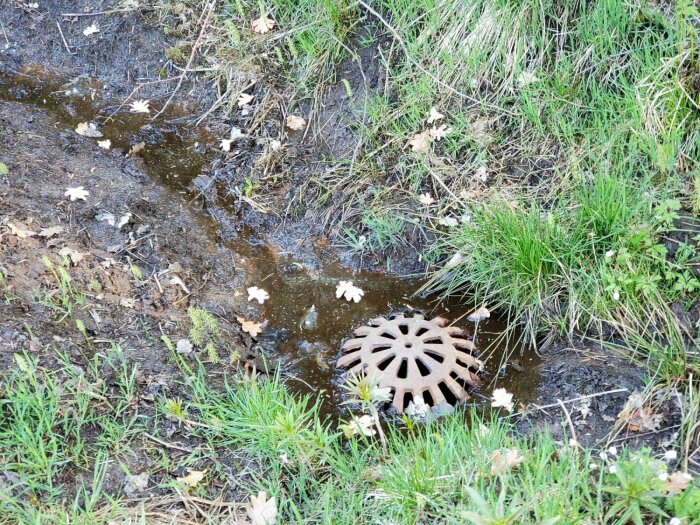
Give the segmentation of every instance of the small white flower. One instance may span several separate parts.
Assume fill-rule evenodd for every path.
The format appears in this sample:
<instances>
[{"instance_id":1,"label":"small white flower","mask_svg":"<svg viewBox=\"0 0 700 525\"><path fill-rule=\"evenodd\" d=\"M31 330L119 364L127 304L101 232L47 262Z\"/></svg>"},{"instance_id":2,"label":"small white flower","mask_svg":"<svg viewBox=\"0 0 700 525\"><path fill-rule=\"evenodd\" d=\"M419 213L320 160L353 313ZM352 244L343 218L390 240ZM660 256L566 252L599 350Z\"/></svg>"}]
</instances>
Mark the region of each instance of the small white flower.
<instances>
[{"instance_id":1,"label":"small white flower","mask_svg":"<svg viewBox=\"0 0 700 525\"><path fill-rule=\"evenodd\" d=\"M573 439L569 439L568 443L569 447L575 448L580 446L579 442L575 439L571 438Z\"/></svg>"},{"instance_id":2,"label":"small white flower","mask_svg":"<svg viewBox=\"0 0 700 525\"><path fill-rule=\"evenodd\" d=\"M669 461L677 459L677 451L673 450L667 450L664 454L664 460Z\"/></svg>"},{"instance_id":3,"label":"small white flower","mask_svg":"<svg viewBox=\"0 0 700 525\"><path fill-rule=\"evenodd\" d=\"M391 387L386 387L382 388L378 387L373 388L370 394L370 397L374 403L382 403L387 402L391 400Z\"/></svg>"},{"instance_id":4,"label":"small white flower","mask_svg":"<svg viewBox=\"0 0 700 525\"><path fill-rule=\"evenodd\" d=\"M615 456L616 456L618 452L616 447L615 446L611 446L607 451L610 455Z\"/></svg>"},{"instance_id":5,"label":"small white flower","mask_svg":"<svg viewBox=\"0 0 700 525\"><path fill-rule=\"evenodd\" d=\"M508 392L503 388L498 388L493 391L492 396L492 400L491 407L502 407L509 412L512 412L514 406L513 401L513 394Z\"/></svg>"},{"instance_id":6,"label":"small white flower","mask_svg":"<svg viewBox=\"0 0 700 525\"><path fill-rule=\"evenodd\" d=\"M605 253L605 257L608 258L612 257L615 253L615 251L614 250L610 250Z\"/></svg>"},{"instance_id":7,"label":"small white flower","mask_svg":"<svg viewBox=\"0 0 700 525\"><path fill-rule=\"evenodd\" d=\"M615 291L613 294L613 299L616 301L618 301L620 297L620 295L618 291Z\"/></svg>"},{"instance_id":8,"label":"small white flower","mask_svg":"<svg viewBox=\"0 0 700 525\"><path fill-rule=\"evenodd\" d=\"M616 465L611 465L608 470L609 470L610 473L613 474L617 473L618 469Z\"/></svg>"},{"instance_id":9,"label":"small white flower","mask_svg":"<svg viewBox=\"0 0 700 525\"><path fill-rule=\"evenodd\" d=\"M669 476L667 472L660 472L658 475L658 479L662 481L666 481L668 480Z\"/></svg>"},{"instance_id":10,"label":"small white flower","mask_svg":"<svg viewBox=\"0 0 700 525\"><path fill-rule=\"evenodd\" d=\"M681 525L682 523L681 519L677 517L674 517L669 520L669 525Z\"/></svg>"},{"instance_id":11,"label":"small white flower","mask_svg":"<svg viewBox=\"0 0 700 525\"><path fill-rule=\"evenodd\" d=\"M589 464L589 469L592 470L596 470L598 469L598 465L595 463L593 462Z\"/></svg>"},{"instance_id":12,"label":"small white flower","mask_svg":"<svg viewBox=\"0 0 700 525\"><path fill-rule=\"evenodd\" d=\"M603 451L602 450L599 454L599 458L603 461L607 461L608 457L607 453Z\"/></svg>"},{"instance_id":13,"label":"small white flower","mask_svg":"<svg viewBox=\"0 0 700 525\"><path fill-rule=\"evenodd\" d=\"M256 286L247 288L248 296L248 301L257 300L259 304L263 304L269 298L269 294L265 290L260 288Z\"/></svg>"}]
</instances>

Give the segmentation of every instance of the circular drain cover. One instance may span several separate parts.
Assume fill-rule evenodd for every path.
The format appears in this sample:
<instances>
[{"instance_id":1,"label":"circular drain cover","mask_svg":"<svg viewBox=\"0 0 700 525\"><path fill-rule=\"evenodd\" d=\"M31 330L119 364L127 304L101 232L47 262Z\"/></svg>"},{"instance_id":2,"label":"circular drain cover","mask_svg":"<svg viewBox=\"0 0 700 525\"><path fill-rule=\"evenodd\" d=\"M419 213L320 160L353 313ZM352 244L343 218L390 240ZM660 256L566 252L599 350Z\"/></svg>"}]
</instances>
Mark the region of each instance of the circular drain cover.
<instances>
[{"instance_id":1,"label":"circular drain cover","mask_svg":"<svg viewBox=\"0 0 700 525\"><path fill-rule=\"evenodd\" d=\"M467 387L478 385L482 363L474 357L477 349L472 342L464 338L462 330L456 327L446 326L446 320L441 318L426 320L420 313L408 318L403 314L389 318L379 317L371 320L368 326L363 326L355 330L353 338L345 342L342 348L344 355L338 360L338 366L356 374L362 372L368 376L377 375L381 388L388 387L393 391L393 405L399 413L403 413L409 402L421 396L428 405L437 406L444 402L452 403L467 397Z\"/></svg>"}]
</instances>

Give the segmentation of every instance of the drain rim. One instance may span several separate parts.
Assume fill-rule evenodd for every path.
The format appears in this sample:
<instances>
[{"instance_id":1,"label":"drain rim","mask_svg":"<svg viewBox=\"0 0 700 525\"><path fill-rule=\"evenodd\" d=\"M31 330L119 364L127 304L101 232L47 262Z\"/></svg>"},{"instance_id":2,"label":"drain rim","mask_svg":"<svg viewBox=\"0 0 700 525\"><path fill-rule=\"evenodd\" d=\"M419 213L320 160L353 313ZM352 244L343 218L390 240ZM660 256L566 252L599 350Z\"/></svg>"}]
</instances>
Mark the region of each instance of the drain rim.
<instances>
[{"instance_id":1,"label":"drain rim","mask_svg":"<svg viewBox=\"0 0 700 525\"><path fill-rule=\"evenodd\" d=\"M448 400L440 387L442 383L457 401L468 397L467 387L476 387L480 382L478 374L483 370L483 363L475 357L476 349L474 343L464 338L462 329L447 325L447 321L439 317L428 320L421 313L408 318L404 313L389 318L379 317L370 320L368 324L356 329L352 338L346 341L341 348L343 354L336 365L340 368L347 368L349 374L364 374L378 377L379 387L392 389L393 395L393 405L400 415L405 409L404 402L408 393L414 400L420 395L425 400L427 392L434 407ZM405 377L398 377L402 363L406 363ZM428 369L427 375L421 370L418 361L422 361L423 367ZM434 355L440 357L442 361L435 359Z\"/></svg>"}]
</instances>

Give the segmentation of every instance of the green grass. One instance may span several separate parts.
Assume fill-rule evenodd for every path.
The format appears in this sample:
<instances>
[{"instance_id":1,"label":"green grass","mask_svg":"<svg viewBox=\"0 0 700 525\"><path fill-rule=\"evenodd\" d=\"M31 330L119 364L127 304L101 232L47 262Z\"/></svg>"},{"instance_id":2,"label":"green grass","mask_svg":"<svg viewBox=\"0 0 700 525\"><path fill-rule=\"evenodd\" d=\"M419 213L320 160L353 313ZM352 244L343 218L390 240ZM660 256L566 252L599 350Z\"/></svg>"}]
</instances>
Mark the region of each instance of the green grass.
<instances>
[{"instance_id":1,"label":"green grass","mask_svg":"<svg viewBox=\"0 0 700 525\"><path fill-rule=\"evenodd\" d=\"M6 519L13 523L106 523L116 520L141 520L161 499L172 507L172 496L185 504L190 496L199 497L199 504L218 497L232 467L236 472L237 499L243 503L261 490L276 498L279 523L411 523L426 522L491 524L506 523L667 523L671 516L684 519L683 524L697 524L700 488L696 483L672 495L663 476L671 473L667 464L647 449L632 451L624 448L602 460L596 450L584 449L569 439L559 443L546 432L525 436L516 432L513 419L484 414L476 407L462 407L452 416L423 424L405 418L402 425L385 424L385 445L377 437L349 436L323 418L320 398L294 396L276 373L270 376L227 375L223 388L215 387L201 366L191 367L179 356L174 356L182 370L176 379L182 383L184 399L176 403L160 397L157 415L134 417L136 369L126 365L118 347L106 354L97 354L83 373L66 361L64 367L51 371L22 356L17 358L18 367L0 382L0 457L11 485L0 485L0 501ZM144 431L157 432L165 418L179 420L191 443L199 442L193 452L170 461L166 449L156 450L148 462L152 482L160 478L158 496L136 503L124 500L123 485L108 475L109 465L118 462L125 469ZM172 479L175 469L206 470L205 479L188 493ZM679 442L681 463L697 444L697 431L688 427ZM96 381L105 364L115 373L111 387ZM66 480L83 479L67 495L64 485ZM498 460L510 453L514 464L507 466ZM249 467L245 473L238 471L240 461ZM209 514L207 519L216 524L217 514Z\"/></svg>"}]
</instances>

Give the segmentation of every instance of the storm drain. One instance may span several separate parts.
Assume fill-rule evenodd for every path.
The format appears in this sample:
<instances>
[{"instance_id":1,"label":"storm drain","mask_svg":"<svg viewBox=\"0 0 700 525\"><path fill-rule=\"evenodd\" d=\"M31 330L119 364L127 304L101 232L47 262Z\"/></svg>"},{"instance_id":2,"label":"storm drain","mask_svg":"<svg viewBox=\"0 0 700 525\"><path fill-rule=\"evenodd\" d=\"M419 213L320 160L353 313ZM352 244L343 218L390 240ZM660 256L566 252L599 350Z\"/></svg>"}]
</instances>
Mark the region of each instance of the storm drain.
<instances>
[{"instance_id":1,"label":"storm drain","mask_svg":"<svg viewBox=\"0 0 700 525\"><path fill-rule=\"evenodd\" d=\"M362 326L355 330L353 338L344 343L342 350L345 354L338 360L338 367L347 368L351 374L363 373L369 376L376 375L382 388L389 387L393 393L393 405L400 414L410 402L421 396L428 405L437 406L444 402L452 404L467 397L467 389L479 382L478 375L482 368L482 363L474 357L476 353L475 345L464 337L461 329L447 325L447 321L441 318L427 319L418 313L411 317L401 314L389 318L379 317L371 320L367 326Z\"/></svg>"}]
</instances>

